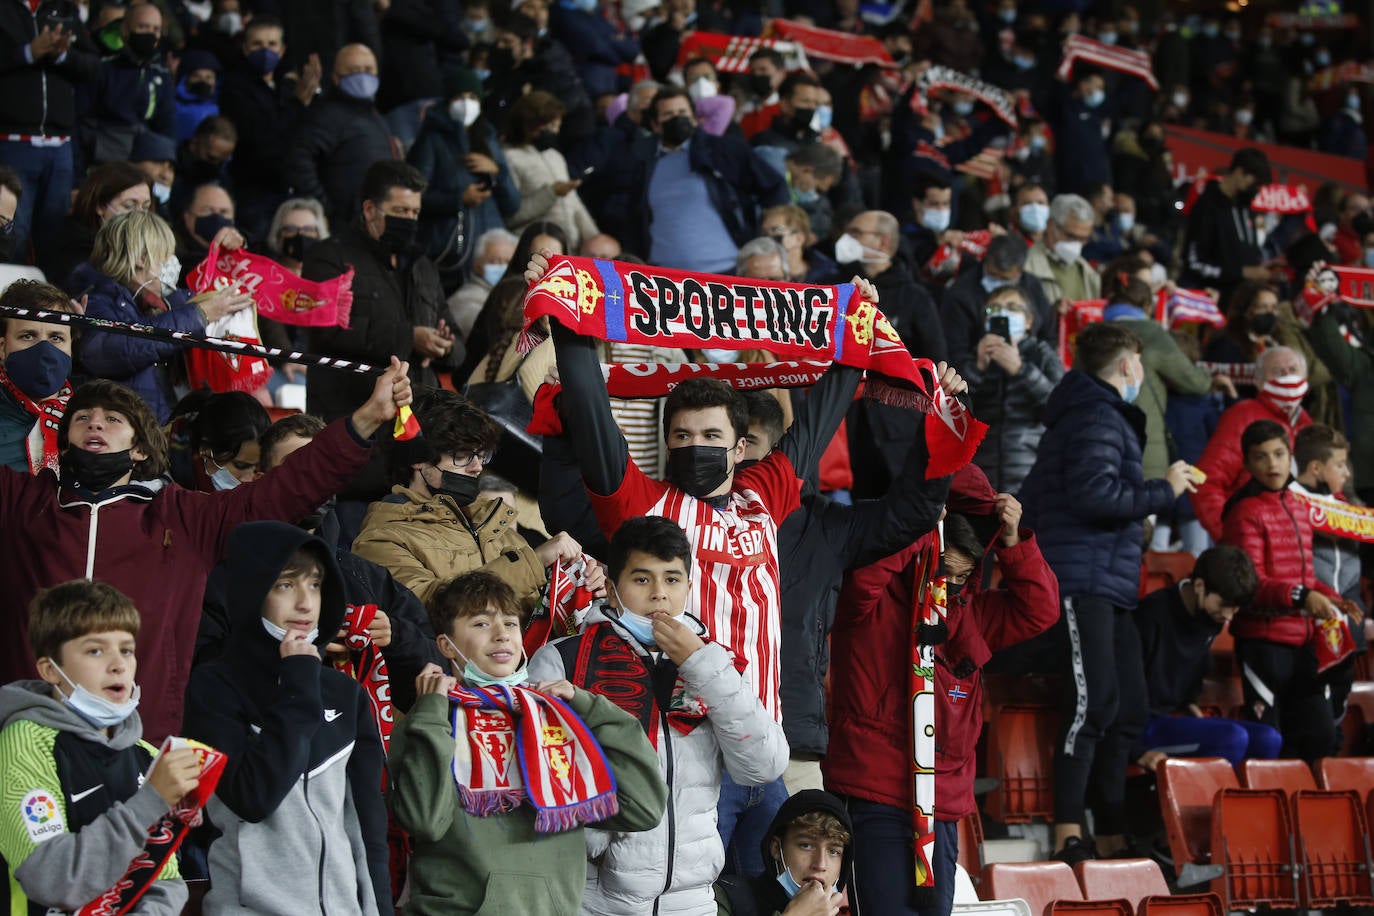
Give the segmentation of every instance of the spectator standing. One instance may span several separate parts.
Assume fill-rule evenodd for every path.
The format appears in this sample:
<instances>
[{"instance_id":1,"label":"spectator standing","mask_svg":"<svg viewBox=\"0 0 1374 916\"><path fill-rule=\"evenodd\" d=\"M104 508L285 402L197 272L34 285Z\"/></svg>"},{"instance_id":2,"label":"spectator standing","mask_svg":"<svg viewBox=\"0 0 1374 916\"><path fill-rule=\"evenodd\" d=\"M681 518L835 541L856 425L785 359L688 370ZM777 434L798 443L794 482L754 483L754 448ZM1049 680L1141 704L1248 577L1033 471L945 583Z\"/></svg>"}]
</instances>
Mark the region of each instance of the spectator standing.
<instances>
[{"instance_id":1,"label":"spectator standing","mask_svg":"<svg viewBox=\"0 0 1374 916\"><path fill-rule=\"evenodd\" d=\"M1367 133L1363 125L1363 99L1356 84L1350 83L1340 108L1329 116L1322 128L1319 147L1322 151L1330 154L1365 161L1368 147Z\"/></svg>"},{"instance_id":2,"label":"spectator standing","mask_svg":"<svg viewBox=\"0 0 1374 916\"><path fill-rule=\"evenodd\" d=\"M596 130L595 112L588 94L576 72L572 56L561 42L544 34L533 20L517 9L501 21L496 30L494 47L489 56L491 75L486 82L485 102L488 114L500 131L505 129L507 112L529 90L540 89L556 96L565 108L561 140L566 148L590 137Z\"/></svg>"},{"instance_id":3,"label":"spectator standing","mask_svg":"<svg viewBox=\"0 0 1374 916\"><path fill-rule=\"evenodd\" d=\"M516 249L517 236L500 227L489 230L477 237L467 279L448 300L450 320L455 333L463 340L467 341L491 291L507 272Z\"/></svg>"},{"instance_id":4,"label":"spectator standing","mask_svg":"<svg viewBox=\"0 0 1374 916\"><path fill-rule=\"evenodd\" d=\"M1271 272L1261 264L1263 258L1250 204L1259 189L1271 181L1270 165L1264 153L1256 148L1245 148L1235 153L1226 172L1219 180L1208 182L1187 217L1180 285L1191 288L1215 288L1226 298L1242 280L1269 281Z\"/></svg>"},{"instance_id":5,"label":"spectator standing","mask_svg":"<svg viewBox=\"0 0 1374 916\"><path fill-rule=\"evenodd\" d=\"M1057 187L1061 194L1079 192L1092 182L1104 182L1110 187L1112 178L1110 157L1106 140L1109 130L1106 84L1102 75L1094 71L1080 68L1072 90L1063 100L1055 139L1057 148L1062 153L1055 158L1058 166ZM1073 150L1073 155L1062 155L1063 151Z\"/></svg>"},{"instance_id":6,"label":"spectator standing","mask_svg":"<svg viewBox=\"0 0 1374 916\"><path fill-rule=\"evenodd\" d=\"M886 211L872 210L858 213L848 221L844 233L835 244L835 255L842 274L856 272L860 267L863 274L870 277L881 298L883 312L913 355L939 361L947 359L947 346L934 301L921 285L916 282L904 259L898 260L900 229L896 218Z\"/></svg>"},{"instance_id":7,"label":"spectator standing","mask_svg":"<svg viewBox=\"0 0 1374 916\"><path fill-rule=\"evenodd\" d=\"M986 333L986 303L993 293L1006 287L1016 288L1028 310L1026 325L1030 336L1057 345L1057 316L1046 299L1039 279L1024 269L1029 247L1017 235L1008 234L992 239L982 260L960 274L945 290L940 311L950 362L961 369L968 364L978 341L983 340ZM999 490L1014 492L1014 488L995 484Z\"/></svg>"},{"instance_id":8,"label":"spectator standing","mask_svg":"<svg viewBox=\"0 0 1374 916\"><path fill-rule=\"evenodd\" d=\"M350 43L365 46L375 55L382 51L380 31L373 5L365 0L260 0L255 4L254 17L264 13L273 14L282 22L284 33L294 39L289 48L282 50L284 69L291 72L302 69L312 57L317 57L324 73L334 70L335 59Z\"/></svg>"},{"instance_id":9,"label":"spectator standing","mask_svg":"<svg viewBox=\"0 0 1374 916\"><path fill-rule=\"evenodd\" d=\"M578 77L594 104L606 97L615 95L621 88L621 79L617 74L618 68L632 64L640 55L640 42L636 37L619 31L601 12L599 3L586 0L559 0L550 4L548 29L571 53Z\"/></svg>"},{"instance_id":10,"label":"spectator standing","mask_svg":"<svg viewBox=\"0 0 1374 916\"><path fill-rule=\"evenodd\" d=\"M419 107L445 97L445 71L456 65L460 55L473 44L463 29L464 4L456 0L392 0L378 15L382 46L380 56L382 63L378 105L394 121L396 108L414 110L414 123L419 122Z\"/></svg>"},{"instance_id":11,"label":"spectator standing","mask_svg":"<svg viewBox=\"0 0 1374 916\"><path fill-rule=\"evenodd\" d=\"M0 57L13 63L0 74L0 148L0 162L17 173L23 189L13 216L13 248L4 260L29 261L31 243L38 252L46 253L56 241L66 216L75 179L72 138L76 125L76 89L95 80L100 70L99 58L76 37L81 28L77 4L68 0L52 0L37 7L31 4L0 3ZM39 9L46 11L43 22L38 18Z\"/></svg>"},{"instance_id":12,"label":"spectator standing","mask_svg":"<svg viewBox=\"0 0 1374 916\"><path fill-rule=\"evenodd\" d=\"M87 165L128 159L137 134L149 131L174 138L176 134L176 113L173 78L164 61L162 49L163 19L160 8L152 2L140 2L130 6L121 22L123 50L101 62L82 121L82 148Z\"/></svg>"},{"instance_id":13,"label":"spectator standing","mask_svg":"<svg viewBox=\"0 0 1374 916\"><path fill-rule=\"evenodd\" d=\"M373 163L394 156L386 122L378 113L373 103L379 84L375 54L366 46L355 44L342 47L334 61L332 76L333 86L323 99L312 105L301 122L285 156L285 178L295 193L320 200L331 220L339 224L347 223L358 211L365 174Z\"/></svg>"},{"instance_id":14,"label":"spectator standing","mask_svg":"<svg viewBox=\"0 0 1374 916\"><path fill-rule=\"evenodd\" d=\"M576 249L583 241L601 232L577 192L583 181L570 178L567 161L556 146L564 108L553 95L536 90L526 95L511 108L507 124L507 154L515 184L519 192L519 210L506 214L508 228L519 234L532 221L550 221L560 224L567 234L569 249Z\"/></svg>"},{"instance_id":15,"label":"spectator standing","mask_svg":"<svg viewBox=\"0 0 1374 916\"><path fill-rule=\"evenodd\" d=\"M73 271L90 259L97 232L104 223L121 213L134 211L147 212L152 208L152 197L146 175L136 167L126 162L113 162L92 169L76 193L70 217L63 226L56 244L40 258L39 265L55 283L73 292Z\"/></svg>"}]
</instances>

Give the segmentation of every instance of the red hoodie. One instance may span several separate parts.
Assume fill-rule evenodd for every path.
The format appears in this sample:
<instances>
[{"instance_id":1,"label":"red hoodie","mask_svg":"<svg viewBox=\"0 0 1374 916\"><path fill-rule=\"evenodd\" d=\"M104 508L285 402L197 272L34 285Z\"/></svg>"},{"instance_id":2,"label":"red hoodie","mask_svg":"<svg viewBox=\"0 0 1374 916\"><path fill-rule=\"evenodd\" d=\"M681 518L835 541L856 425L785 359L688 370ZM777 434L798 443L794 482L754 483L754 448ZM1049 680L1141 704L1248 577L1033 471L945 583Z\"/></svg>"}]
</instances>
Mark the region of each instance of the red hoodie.
<instances>
[{"instance_id":1,"label":"red hoodie","mask_svg":"<svg viewBox=\"0 0 1374 916\"><path fill-rule=\"evenodd\" d=\"M828 790L911 811L913 786L909 689L913 624L914 559L937 536L932 531L903 551L848 575L840 596L832 639L832 704L829 748L821 766ZM948 611L949 640L937 649L936 704L936 817L942 821L955 821L973 810L974 751L982 728L982 668L994 651L1030 638L1049 628L1059 617L1059 587L1030 532L1023 530L1017 546L995 548L1004 578L1003 588L983 592L968 584ZM987 514L995 495L980 470L977 475L957 474L949 503L952 510Z\"/></svg>"}]
</instances>

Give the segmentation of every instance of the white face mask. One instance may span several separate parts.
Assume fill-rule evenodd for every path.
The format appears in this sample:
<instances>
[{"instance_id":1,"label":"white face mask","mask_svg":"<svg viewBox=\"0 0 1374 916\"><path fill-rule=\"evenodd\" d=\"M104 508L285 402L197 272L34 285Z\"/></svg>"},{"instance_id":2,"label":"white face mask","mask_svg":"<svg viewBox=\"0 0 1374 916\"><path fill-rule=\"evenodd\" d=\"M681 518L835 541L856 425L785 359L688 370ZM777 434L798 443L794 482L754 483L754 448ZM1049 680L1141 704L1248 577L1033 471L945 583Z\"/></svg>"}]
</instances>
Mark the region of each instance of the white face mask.
<instances>
[{"instance_id":1,"label":"white face mask","mask_svg":"<svg viewBox=\"0 0 1374 916\"><path fill-rule=\"evenodd\" d=\"M165 290L175 290L179 283L182 266L176 255L172 255L160 268L158 278Z\"/></svg>"},{"instance_id":2,"label":"white face mask","mask_svg":"<svg viewBox=\"0 0 1374 916\"><path fill-rule=\"evenodd\" d=\"M481 114L481 103L477 99L456 99L448 105L450 117L456 122L460 122L466 127L470 127Z\"/></svg>"},{"instance_id":3,"label":"white face mask","mask_svg":"<svg viewBox=\"0 0 1374 916\"><path fill-rule=\"evenodd\" d=\"M928 207L923 209L921 219L922 227L936 233L941 233L948 229L951 219L951 210L947 208L934 208Z\"/></svg>"},{"instance_id":4,"label":"white face mask","mask_svg":"<svg viewBox=\"0 0 1374 916\"><path fill-rule=\"evenodd\" d=\"M1053 247L1054 254L1062 262L1068 264L1074 263L1081 255L1083 244L1082 242L1070 240L1059 240Z\"/></svg>"},{"instance_id":5,"label":"white face mask","mask_svg":"<svg viewBox=\"0 0 1374 916\"><path fill-rule=\"evenodd\" d=\"M49 659L53 666L72 689L72 694L63 697L63 704L84 719L98 728L109 728L126 720L138 707L141 694L140 688L135 684L129 700L122 703L116 703L73 682L53 660Z\"/></svg>"},{"instance_id":6,"label":"white face mask","mask_svg":"<svg viewBox=\"0 0 1374 916\"><path fill-rule=\"evenodd\" d=\"M858 262L870 263L885 260L886 256L882 253L862 244L852 235L845 233L835 243L835 253L837 262L842 264Z\"/></svg>"},{"instance_id":7,"label":"white face mask","mask_svg":"<svg viewBox=\"0 0 1374 916\"><path fill-rule=\"evenodd\" d=\"M165 184L156 181L152 186L152 194L157 201L162 204L166 204L170 198L171 191L171 187Z\"/></svg>"},{"instance_id":8,"label":"white face mask","mask_svg":"<svg viewBox=\"0 0 1374 916\"><path fill-rule=\"evenodd\" d=\"M709 98L717 96L719 92L718 88L715 82L708 77L702 76L693 81L688 88L688 94L694 102L705 98Z\"/></svg>"},{"instance_id":9,"label":"white face mask","mask_svg":"<svg viewBox=\"0 0 1374 916\"><path fill-rule=\"evenodd\" d=\"M267 633L275 640L279 642L283 641L288 634L287 630L273 623L266 618L261 618L263 626ZM317 627L311 629L306 635L306 640L313 644L318 637L319 631Z\"/></svg>"},{"instance_id":10,"label":"white face mask","mask_svg":"<svg viewBox=\"0 0 1374 916\"><path fill-rule=\"evenodd\" d=\"M699 351L705 357L708 362L715 363L733 363L739 361L739 353L732 350L709 348L705 348Z\"/></svg>"}]
</instances>

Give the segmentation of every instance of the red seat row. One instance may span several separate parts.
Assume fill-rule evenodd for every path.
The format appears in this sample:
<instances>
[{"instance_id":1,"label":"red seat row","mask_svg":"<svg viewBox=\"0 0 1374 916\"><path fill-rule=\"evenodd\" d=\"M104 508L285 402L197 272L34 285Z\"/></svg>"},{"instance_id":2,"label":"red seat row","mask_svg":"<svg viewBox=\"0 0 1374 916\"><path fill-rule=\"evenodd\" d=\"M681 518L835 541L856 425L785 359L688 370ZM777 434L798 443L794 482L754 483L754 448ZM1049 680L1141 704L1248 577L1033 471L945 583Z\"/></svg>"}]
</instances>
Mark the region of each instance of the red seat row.
<instances>
[{"instance_id":1,"label":"red seat row","mask_svg":"<svg viewBox=\"0 0 1374 916\"><path fill-rule=\"evenodd\" d=\"M1075 916L1223 916L1222 901L1214 894L1172 895L1158 865L1149 858L1128 860L1097 860L1078 863L1073 869L1061 862L997 863L985 867L980 888L984 900L1015 898L1027 900L1032 916L1068 914Z\"/></svg>"}]
</instances>

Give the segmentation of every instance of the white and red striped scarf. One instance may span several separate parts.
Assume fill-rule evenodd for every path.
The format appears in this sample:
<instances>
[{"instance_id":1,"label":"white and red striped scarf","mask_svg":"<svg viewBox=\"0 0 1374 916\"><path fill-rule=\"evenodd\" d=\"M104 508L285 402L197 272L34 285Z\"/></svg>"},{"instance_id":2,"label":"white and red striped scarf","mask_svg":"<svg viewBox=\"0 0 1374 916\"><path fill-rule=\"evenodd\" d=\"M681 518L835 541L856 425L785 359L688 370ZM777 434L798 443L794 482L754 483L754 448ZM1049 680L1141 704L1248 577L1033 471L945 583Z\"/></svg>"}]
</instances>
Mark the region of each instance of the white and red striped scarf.
<instances>
[{"instance_id":1,"label":"white and red striped scarf","mask_svg":"<svg viewBox=\"0 0 1374 916\"><path fill-rule=\"evenodd\" d=\"M1205 370L1210 376L1222 375L1235 382L1252 386L1256 384L1256 372L1254 363L1226 363L1206 361L1198 361L1196 365Z\"/></svg>"},{"instance_id":2,"label":"white and red striped scarf","mask_svg":"<svg viewBox=\"0 0 1374 916\"><path fill-rule=\"evenodd\" d=\"M927 68L917 79L918 92L913 96L913 108L918 96L925 97L933 90L946 89L971 95L990 107L997 116L1013 128L1017 125L1016 106L1014 98L1003 89L945 66L937 65Z\"/></svg>"},{"instance_id":3,"label":"white and red striped scarf","mask_svg":"<svg viewBox=\"0 0 1374 916\"><path fill-rule=\"evenodd\" d=\"M1071 35L1063 46L1063 57L1056 75L1062 80L1067 80L1071 77L1074 65L1082 60L1101 67L1138 77L1157 92L1159 84L1153 72L1149 54L1143 50L1133 50L1114 46L1079 35Z\"/></svg>"},{"instance_id":4,"label":"white and red striped scarf","mask_svg":"<svg viewBox=\"0 0 1374 916\"><path fill-rule=\"evenodd\" d=\"M598 599L587 586L587 573L597 562L591 557L584 554L565 565L560 561L548 567L549 583L540 607L532 617L523 637L524 651L530 657L547 642L581 633L587 614Z\"/></svg>"},{"instance_id":5,"label":"white and red striped scarf","mask_svg":"<svg viewBox=\"0 0 1374 916\"><path fill-rule=\"evenodd\" d=\"M776 38L793 41L800 45L808 56L856 67L871 65L894 69L897 65L880 40L872 36L855 34L828 29L776 17L769 26L770 35Z\"/></svg>"},{"instance_id":6,"label":"white and red striped scarf","mask_svg":"<svg viewBox=\"0 0 1374 916\"><path fill-rule=\"evenodd\" d=\"M358 661L354 661L351 655L348 660L336 663L336 668L353 677L361 684L368 698L374 720L377 724L385 752L389 750L389 743L394 725L394 718L388 669L382 651L372 640L369 629L379 609L375 604L362 605L348 605L345 620L347 631L344 643L354 653L358 653Z\"/></svg>"},{"instance_id":7,"label":"white and red striped scarf","mask_svg":"<svg viewBox=\"0 0 1374 916\"><path fill-rule=\"evenodd\" d=\"M615 779L601 747L584 722L562 701L524 687L495 687L459 687L450 692L452 733L455 745L452 772L464 810L476 817L488 817L508 813L527 801L536 809L535 830L540 833L558 833L607 819L619 811Z\"/></svg>"},{"instance_id":8,"label":"white and red striped scarf","mask_svg":"<svg viewBox=\"0 0 1374 916\"><path fill-rule=\"evenodd\" d=\"M776 51L783 56L786 70L810 70L806 55L799 43L766 38L741 37L721 33L694 31L683 36L675 66L681 68L690 60L701 57L711 60L719 73L745 74L749 72L749 62L752 55L759 50L768 49Z\"/></svg>"},{"instance_id":9,"label":"white and red striped scarf","mask_svg":"<svg viewBox=\"0 0 1374 916\"><path fill-rule=\"evenodd\" d=\"M1216 327L1225 327L1226 319L1219 309L1214 299L1204 291L1176 288L1171 291L1165 286L1156 295L1156 319L1167 328L1179 323L1197 323L1206 324Z\"/></svg>"}]
</instances>

